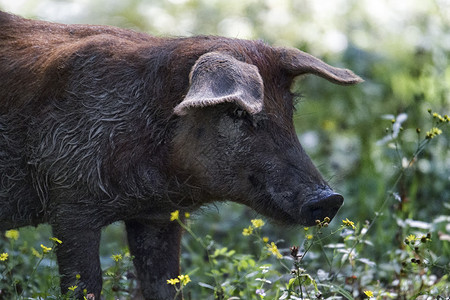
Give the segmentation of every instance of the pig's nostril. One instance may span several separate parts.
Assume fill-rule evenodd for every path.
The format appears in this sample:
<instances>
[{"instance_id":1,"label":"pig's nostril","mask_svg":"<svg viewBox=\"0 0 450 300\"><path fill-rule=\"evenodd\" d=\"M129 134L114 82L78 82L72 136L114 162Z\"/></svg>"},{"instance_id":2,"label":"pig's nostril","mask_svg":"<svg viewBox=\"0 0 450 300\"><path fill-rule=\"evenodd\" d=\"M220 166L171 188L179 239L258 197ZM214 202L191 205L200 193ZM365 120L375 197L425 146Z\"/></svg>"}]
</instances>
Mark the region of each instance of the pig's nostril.
<instances>
[{"instance_id":1,"label":"pig's nostril","mask_svg":"<svg viewBox=\"0 0 450 300\"><path fill-rule=\"evenodd\" d=\"M300 215L302 219L302 223L309 226L314 225L316 220L323 221L325 217L333 218L339 209L343 202L343 197L338 194L334 193L322 198L316 199L308 202L303 205Z\"/></svg>"},{"instance_id":2,"label":"pig's nostril","mask_svg":"<svg viewBox=\"0 0 450 300\"><path fill-rule=\"evenodd\" d=\"M339 195L341 194L334 193L324 199L320 200L320 204L321 202L323 206L327 207L327 206L336 208L338 209L342 204L344 200L343 196Z\"/></svg>"}]
</instances>

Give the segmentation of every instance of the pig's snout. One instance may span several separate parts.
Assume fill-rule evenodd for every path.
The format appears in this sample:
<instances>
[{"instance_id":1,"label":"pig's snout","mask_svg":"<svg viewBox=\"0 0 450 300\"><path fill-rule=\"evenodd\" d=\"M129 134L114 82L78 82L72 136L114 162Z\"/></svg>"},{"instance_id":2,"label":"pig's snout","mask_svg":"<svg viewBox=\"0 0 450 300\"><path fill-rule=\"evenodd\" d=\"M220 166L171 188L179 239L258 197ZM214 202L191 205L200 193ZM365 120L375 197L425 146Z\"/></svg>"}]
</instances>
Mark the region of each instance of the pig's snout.
<instances>
[{"instance_id":1,"label":"pig's snout","mask_svg":"<svg viewBox=\"0 0 450 300\"><path fill-rule=\"evenodd\" d=\"M310 200L303 205L300 213L300 217L304 225L308 226L312 226L316 224L316 220L323 221L327 216L331 220L336 214L345 199L339 194L332 192L328 192L330 193L322 194L318 197L314 199Z\"/></svg>"}]
</instances>

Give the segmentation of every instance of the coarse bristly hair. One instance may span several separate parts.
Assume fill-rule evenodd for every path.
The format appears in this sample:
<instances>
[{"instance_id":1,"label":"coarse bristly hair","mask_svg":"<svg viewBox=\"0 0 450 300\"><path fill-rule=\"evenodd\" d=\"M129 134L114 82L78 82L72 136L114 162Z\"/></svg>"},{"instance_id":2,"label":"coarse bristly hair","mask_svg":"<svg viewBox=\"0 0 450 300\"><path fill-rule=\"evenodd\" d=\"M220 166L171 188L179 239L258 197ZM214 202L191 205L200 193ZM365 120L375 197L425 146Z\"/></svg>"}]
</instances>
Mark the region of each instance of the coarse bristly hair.
<instances>
[{"instance_id":1,"label":"coarse bristly hair","mask_svg":"<svg viewBox=\"0 0 450 300\"><path fill-rule=\"evenodd\" d=\"M315 74L335 83L348 86L362 80L349 70L335 68L297 49L272 47L262 42L207 36L183 38L157 38L144 34L107 26L67 25L31 20L0 12L0 230L46 222L51 224L55 236L64 242L56 249L61 278L61 290L65 291L76 282L81 299L83 288L100 298L102 280L98 249L102 227L119 220L125 221L130 251L133 256L143 295L148 299L174 299L175 291L164 280L178 276L181 229L178 223L169 221L170 212L175 210L192 211L207 203L229 200L244 204L281 223L311 225L318 219L335 216L344 198L333 192L302 148L295 133L293 122L293 94L290 90L293 78L305 74Z\"/></svg>"},{"instance_id":2,"label":"coarse bristly hair","mask_svg":"<svg viewBox=\"0 0 450 300\"><path fill-rule=\"evenodd\" d=\"M34 216L44 213L49 209L49 183L68 188L79 186L88 187L86 192L76 188L81 195L65 195L83 202L83 196L93 194L100 199L130 196L138 198L156 194L166 179L155 175L159 172L150 172L145 163L149 157L155 157L155 165L163 165L160 154L175 122L172 110L187 92L189 73L197 58L208 51L223 51L259 65L262 76L270 74L271 80L280 81L281 73L275 73L276 66L261 62L270 51L270 47L259 41L246 41L207 36L181 39L158 39L141 34L108 27L59 25L45 22L30 21L2 13L0 17L1 37L5 46L0 49L2 74L11 74L1 78L0 87L3 92L1 106L2 118L7 122L2 129L4 135L19 145L9 144L2 148L18 154L18 159L27 158L26 168L13 168L4 163L0 167L12 169L19 173L26 169L29 173L22 180L30 181L37 192L42 207L33 211ZM290 99L273 99L270 95L278 95L276 91L266 90L267 99L266 108L269 115L273 115L279 124L290 124L279 118L284 115L275 112L286 111ZM18 130L15 122L28 128L13 135L7 132ZM25 37L13 43L8 48L8 40L18 35ZM3 183L5 190L10 188L11 183ZM28 196L19 198L34 199L28 190ZM9 193L8 199L18 199ZM287 87L291 83L286 79L284 83ZM6 120L5 113L14 121ZM17 219L25 217L22 211ZM117 195L124 190L126 195ZM15 59L9 59L12 52ZM27 216L27 220L37 217ZM267 86L268 89L280 87Z\"/></svg>"}]
</instances>

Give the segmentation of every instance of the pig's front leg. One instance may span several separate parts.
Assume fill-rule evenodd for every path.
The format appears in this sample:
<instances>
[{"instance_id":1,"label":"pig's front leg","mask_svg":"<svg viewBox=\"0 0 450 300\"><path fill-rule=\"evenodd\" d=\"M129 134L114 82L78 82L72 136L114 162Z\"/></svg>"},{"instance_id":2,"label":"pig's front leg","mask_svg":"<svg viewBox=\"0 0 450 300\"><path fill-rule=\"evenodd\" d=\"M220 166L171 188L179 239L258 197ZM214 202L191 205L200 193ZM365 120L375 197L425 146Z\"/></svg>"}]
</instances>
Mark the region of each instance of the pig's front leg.
<instances>
[{"instance_id":1,"label":"pig's front leg","mask_svg":"<svg viewBox=\"0 0 450 300\"><path fill-rule=\"evenodd\" d=\"M175 297L176 291L172 285L167 284L167 280L178 276L180 271L179 261L180 255L180 243L182 230L177 222L173 222L150 224L145 224L135 221L127 221L126 226L131 256L134 256L134 263L141 286L142 294L146 300L159 300L172 299ZM183 299L181 294L178 299Z\"/></svg>"},{"instance_id":2,"label":"pig's front leg","mask_svg":"<svg viewBox=\"0 0 450 300\"><path fill-rule=\"evenodd\" d=\"M83 292L85 289L87 294L94 294L95 299L100 299L100 295L102 287L102 274L99 257L99 249L101 229L83 229L79 226L69 227L62 227L53 225L53 234L63 242L57 246L56 252L59 269L61 276L61 280L60 284L63 295L68 292L70 287L77 286L75 293L78 298L83 299Z\"/></svg>"}]
</instances>

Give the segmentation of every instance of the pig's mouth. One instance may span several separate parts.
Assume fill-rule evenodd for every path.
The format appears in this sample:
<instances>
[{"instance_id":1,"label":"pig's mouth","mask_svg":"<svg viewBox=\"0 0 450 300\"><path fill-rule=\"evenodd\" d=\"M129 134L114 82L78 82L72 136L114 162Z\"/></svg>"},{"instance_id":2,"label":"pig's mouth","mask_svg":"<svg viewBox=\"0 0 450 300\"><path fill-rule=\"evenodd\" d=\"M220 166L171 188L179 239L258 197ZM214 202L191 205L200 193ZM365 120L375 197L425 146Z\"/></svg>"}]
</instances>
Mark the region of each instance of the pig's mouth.
<instances>
[{"instance_id":1,"label":"pig's mouth","mask_svg":"<svg viewBox=\"0 0 450 300\"><path fill-rule=\"evenodd\" d=\"M301 209L300 214L301 223L307 226L312 226L316 224L316 220L323 221L327 216L331 220L336 214L345 199L339 194L331 192L330 194L322 195L316 199L310 200L304 204Z\"/></svg>"}]
</instances>

